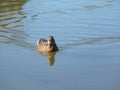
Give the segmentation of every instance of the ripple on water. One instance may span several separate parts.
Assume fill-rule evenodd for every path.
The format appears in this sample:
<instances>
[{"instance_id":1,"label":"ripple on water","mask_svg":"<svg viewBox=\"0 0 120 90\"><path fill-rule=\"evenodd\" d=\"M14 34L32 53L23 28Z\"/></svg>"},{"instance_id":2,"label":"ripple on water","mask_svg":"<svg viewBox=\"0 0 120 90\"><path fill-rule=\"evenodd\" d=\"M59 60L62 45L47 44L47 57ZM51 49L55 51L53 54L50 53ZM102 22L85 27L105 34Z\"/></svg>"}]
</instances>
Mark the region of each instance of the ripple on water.
<instances>
[{"instance_id":1,"label":"ripple on water","mask_svg":"<svg viewBox=\"0 0 120 90\"><path fill-rule=\"evenodd\" d=\"M22 10L23 5L25 4L26 0L19 1L17 0L8 0L4 1L0 1L0 27L1 25L0 30L0 43L8 44L13 43L11 44L15 44L19 46L26 47L32 47L30 46L34 47L29 43L27 42L27 38L28 34L27 35L25 28L24 30L23 20L27 17L24 14L24 12Z\"/></svg>"},{"instance_id":2,"label":"ripple on water","mask_svg":"<svg viewBox=\"0 0 120 90\"><path fill-rule=\"evenodd\" d=\"M4 44L0 48L0 57L1 65L0 69L2 74L0 80L2 80L3 82L0 81L1 87L0 88L4 89L8 88L11 90L14 88L25 90L56 90L60 89L64 90L67 88L71 90L78 89L84 90L90 88L90 90L97 90L97 88L101 90L109 90L115 88L112 90L116 90L120 87L118 86L120 80L118 80L120 75L119 71L120 61L120 50L119 52L120 44L120 0L0 0L0 44ZM47 58L40 57L36 52L34 53L36 43L38 39L42 37L47 39L49 35L53 35L59 48L61 53L56 54L56 53L39 53ZM48 65L53 66L55 62L55 67L51 68L46 67L46 58L48 59ZM114 45L110 48L109 45ZM51 80L55 81L53 84ZM13 44L15 45L8 45Z\"/></svg>"},{"instance_id":3,"label":"ripple on water","mask_svg":"<svg viewBox=\"0 0 120 90\"><path fill-rule=\"evenodd\" d=\"M22 1L16 0L7 0L5 1L0 1L0 30L0 43L9 44L11 43L19 46L28 48L33 48L37 40L42 37L46 38L50 35L54 35L59 45L59 47L65 48L75 46L88 45L92 46L93 45L106 45L120 42L119 21L120 20L116 17L120 14L119 13L116 8L112 8L117 6L117 1L109 0L92 2L88 3L89 0L87 1L76 1L78 0L72 1L50 1L48 2L40 1L42 5L36 4L37 0L33 3L35 1L31 1L23 0ZM31 6L31 3L36 5L36 7L31 8L27 8ZM25 4L27 1L27 5ZM60 3L59 5L56 3ZM27 22L30 21L31 19L31 22ZM29 42L30 39L30 44Z\"/></svg>"}]
</instances>

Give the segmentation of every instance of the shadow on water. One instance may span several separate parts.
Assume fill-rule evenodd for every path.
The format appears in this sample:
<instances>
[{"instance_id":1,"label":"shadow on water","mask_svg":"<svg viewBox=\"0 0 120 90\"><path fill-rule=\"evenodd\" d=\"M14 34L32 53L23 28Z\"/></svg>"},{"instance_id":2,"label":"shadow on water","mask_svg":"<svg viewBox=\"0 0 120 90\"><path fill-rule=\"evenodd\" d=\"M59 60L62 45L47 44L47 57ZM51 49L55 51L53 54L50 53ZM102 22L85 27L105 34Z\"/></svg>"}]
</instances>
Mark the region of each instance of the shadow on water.
<instances>
[{"instance_id":1,"label":"shadow on water","mask_svg":"<svg viewBox=\"0 0 120 90\"><path fill-rule=\"evenodd\" d=\"M20 46L25 47L29 47L29 49L33 49L34 47L33 45L27 42L26 41L28 35L25 31L24 26L22 21L26 18L26 17L22 10L23 5L28 1L26 0L0 0L0 43L6 44L10 44L10 43Z\"/></svg>"}]
</instances>

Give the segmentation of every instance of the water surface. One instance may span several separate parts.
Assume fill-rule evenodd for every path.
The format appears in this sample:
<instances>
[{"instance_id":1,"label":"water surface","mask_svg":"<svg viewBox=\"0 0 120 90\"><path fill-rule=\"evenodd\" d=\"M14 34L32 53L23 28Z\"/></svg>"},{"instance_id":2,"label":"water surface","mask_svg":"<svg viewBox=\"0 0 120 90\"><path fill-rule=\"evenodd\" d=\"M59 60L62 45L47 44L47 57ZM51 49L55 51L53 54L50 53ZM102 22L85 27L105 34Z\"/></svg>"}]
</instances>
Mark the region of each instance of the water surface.
<instances>
[{"instance_id":1,"label":"water surface","mask_svg":"<svg viewBox=\"0 0 120 90\"><path fill-rule=\"evenodd\" d=\"M46 0L0 0L0 71L1 69L0 76L0 90L61 90L68 90L66 89L73 90L120 90L120 77L119 79L120 73L120 17L119 19L120 13L120 0L101 0L103 1L95 0L59 0L61 1L51 0L53 1ZM36 49L36 43L38 39L42 37L46 38L50 35L53 35L60 50L60 51L54 54L47 54L41 55ZM50 60L51 57L55 59Z\"/></svg>"}]
</instances>

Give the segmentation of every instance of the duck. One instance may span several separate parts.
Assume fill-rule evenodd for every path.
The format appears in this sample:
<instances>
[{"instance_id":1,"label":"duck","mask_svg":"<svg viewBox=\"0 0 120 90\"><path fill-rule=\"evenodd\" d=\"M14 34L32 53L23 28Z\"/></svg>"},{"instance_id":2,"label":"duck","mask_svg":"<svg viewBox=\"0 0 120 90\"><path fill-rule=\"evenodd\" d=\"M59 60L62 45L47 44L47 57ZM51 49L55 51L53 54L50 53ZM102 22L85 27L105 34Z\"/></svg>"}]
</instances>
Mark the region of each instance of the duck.
<instances>
[{"instance_id":1,"label":"duck","mask_svg":"<svg viewBox=\"0 0 120 90\"><path fill-rule=\"evenodd\" d=\"M46 39L42 38L41 39L37 41L37 50L39 50L41 52L57 52L59 50L56 43L55 44L55 40L53 36L49 36L47 41Z\"/></svg>"}]
</instances>

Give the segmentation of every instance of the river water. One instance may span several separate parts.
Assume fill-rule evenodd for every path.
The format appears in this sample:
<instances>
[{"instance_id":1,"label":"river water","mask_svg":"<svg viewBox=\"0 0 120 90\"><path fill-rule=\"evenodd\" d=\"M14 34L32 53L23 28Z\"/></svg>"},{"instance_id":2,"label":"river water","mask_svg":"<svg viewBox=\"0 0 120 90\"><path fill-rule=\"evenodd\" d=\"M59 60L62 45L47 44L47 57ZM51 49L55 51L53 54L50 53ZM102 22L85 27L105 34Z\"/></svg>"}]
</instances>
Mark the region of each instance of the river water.
<instances>
[{"instance_id":1,"label":"river water","mask_svg":"<svg viewBox=\"0 0 120 90\"><path fill-rule=\"evenodd\" d=\"M0 90L120 90L120 17L120 0L57 0L0 0ZM36 49L36 43L38 39L42 38L47 38L51 35L53 35L59 48L59 52L53 54L47 55L41 55ZM50 60L49 57L55 58L54 60Z\"/></svg>"}]
</instances>

